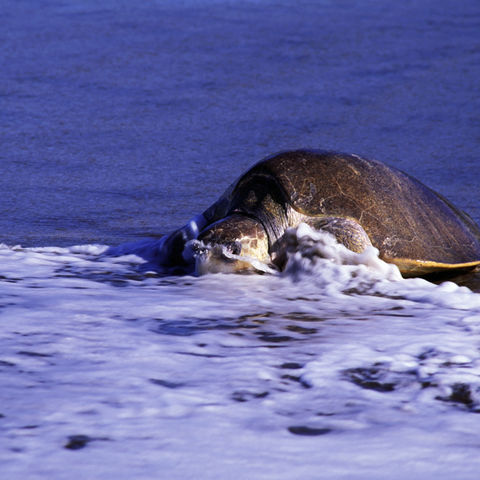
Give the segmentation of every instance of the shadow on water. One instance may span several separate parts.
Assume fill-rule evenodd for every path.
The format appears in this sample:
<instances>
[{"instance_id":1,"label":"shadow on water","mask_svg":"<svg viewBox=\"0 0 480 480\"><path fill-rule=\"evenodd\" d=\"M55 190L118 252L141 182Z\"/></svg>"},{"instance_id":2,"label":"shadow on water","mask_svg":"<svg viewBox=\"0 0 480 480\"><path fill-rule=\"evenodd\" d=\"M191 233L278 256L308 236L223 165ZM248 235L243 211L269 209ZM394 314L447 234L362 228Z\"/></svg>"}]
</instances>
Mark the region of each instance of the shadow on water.
<instances>
[{"instance_id":1,"label":"shadow on water","mask_svg":"<svg viewBox=\"0 0 480 480\"><path fill-rule=\"evenodd\" d=\"M157 277L157 273L146 271L140 268L136 269L130 268L128 272L122 271L118 271L107 269L102 269L100 263L97 268L93 267L78 267L71 265L64 266L56 270L55 277L60 279L65 278L72 278L86 280L99 283L106 284L117 287L126 287L135 284L139 285L145 280L153 277Z\"/></svg>"},{"instance_id":2,"label":"shadow on water","mask_svg":"<svg viewBox=\"0 0 480 480\"><path fill-rule=\"evenodd\" d=\"M151 329L157 334L172 336L191 336L208 331L226 331L237 337L247 337L260 342L261 346L265 346L273 348L285 345L289 345L293 342L307 338L318 333L318 328L309 328L301 324L301 322L292 323L287 315L276 315L270 312L251 315L246 315L235 318L216 318L206 319L196 318L177 320L156 319L156 325ZM323 322L324 318L318 317L316 322Z\"/></svg>"},{"instance_id":3,"label":"shadow on water","mask_svg":"<svg viewBox=\"0 0 480 480\"><path fill-rule=\"evenodd\" d=\"M247 341L250 346L256 347L277 348L288 347L303 342L318 342L328 334L328 325L336 324L340 317L349 322L365 321L370 319L361 314L348 312L340 312L328 314L319 310L318 315L300 312L276 313L269 311L243 315L234 318L224 317L176 319L156 318L150 331L161 335L187 337L211 331L223 331L232 336ZM386 317L409 317L413 315L401 314L388 310L376 312L371 315Z\"/></svg>"},{"instance_id":4,"label":"shadow on water","mask_svg":"<svg viewBox=\"0 0 480 480\"><path fill-rule=\"evenodd\" d=\"M227 330L238 336L246 336L251 332L263 343L276 345L301 339L304 336L312 336L320 331L312 326L312 322L322 323L328 319L319 312L318 316L296 312L283 314L268 311L251 314L246 314L233 318L223 317L206 319L202 318L196 318L177 320L155 319L157 325L151 330L162 335L185 336L191 336L205 331L218 330ZM309 325L303 325L306 321Z\"/></svg>"},{"instance_id":5,"label":"shadow on water","mask_svg":"<svg viewBox=\"0 0 480 480\"><path fill-rule=\"evenodd\" d=\"M152 329L153 332L163 335L174 336L181 336L183 337L192 336L205 331L216 330L233 330L237 328L234 322L230 322L225 319L208 319L190 318L192 319L174 320L156 319L156 325Z\"/></svg>"},{"instance_id":6,"label":"shadow on water","mask_svg":"<svg viewBox=\"0 0 480 480\"><path fill-rule=\"evenodd\" d=\"M466 273L458 276L450 280L459 285L459 286L463 286L467 287L474 292L480 293L480 270L478 267L475 271Z\"/></svg>"}]
</instances>

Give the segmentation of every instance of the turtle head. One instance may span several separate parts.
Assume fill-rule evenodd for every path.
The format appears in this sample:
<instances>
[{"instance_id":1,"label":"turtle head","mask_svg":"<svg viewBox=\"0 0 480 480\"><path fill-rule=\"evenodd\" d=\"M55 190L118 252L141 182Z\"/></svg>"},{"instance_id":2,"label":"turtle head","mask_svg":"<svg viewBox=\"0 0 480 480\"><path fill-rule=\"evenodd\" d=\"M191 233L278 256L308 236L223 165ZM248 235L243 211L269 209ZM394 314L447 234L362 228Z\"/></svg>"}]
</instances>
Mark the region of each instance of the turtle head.
<instances>
[{"instance_id":1,"label":"turtle head","mask_svg":"<svg viewBox=\"0 0 480 480\"><path fill-rule=\"evenodd\" d=\"M197 250L194 255L196 260L196 270L198 274L225 272L268 271L267 265L270 261L268 236L261 222L253 218L240 214L233 214L211 225L200 233L198 239Z\"/></svg>"}]
</instances>

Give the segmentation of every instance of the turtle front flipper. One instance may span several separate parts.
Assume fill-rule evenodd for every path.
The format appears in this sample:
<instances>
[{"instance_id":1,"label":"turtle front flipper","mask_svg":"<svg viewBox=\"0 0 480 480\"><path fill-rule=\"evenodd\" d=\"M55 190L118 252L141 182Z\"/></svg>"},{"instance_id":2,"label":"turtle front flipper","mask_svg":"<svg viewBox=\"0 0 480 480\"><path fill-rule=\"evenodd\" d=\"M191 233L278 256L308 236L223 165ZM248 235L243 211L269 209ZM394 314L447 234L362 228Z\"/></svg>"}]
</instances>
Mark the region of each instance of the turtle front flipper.
<instances>
[{"instance_id":1,"label":"turtle front flipper","mask_svg":"<svg viewBox=\"0 0 480 480\"><path fill-rule=\"evenodd\" d=\"M181 269L191 263L191 259L185 258L184 253L186 244L191 240L198 238L199 234L207 224L207 220L203 214L200 214L191 219L187 224L168 235L163 236L158 243L156 250L156 256L155 261L160 266L168 269L177 267Z\"/></svg>"},{"instance_id":2,"label":"turtle front flipper","mask_svg":"<svg viewBox=\"0 0 480 480\"><path fill-rule=\"evenodd\" d=\"M340 217L323 217L308 219L304 222L306 223L316 230L320 230L325 231L335 236L338 242L342 244L350 250L357 253L363 252L367 246L371 246L372 244L367 234L361 225L355 219Z\"/></svg>"}]
</instances>

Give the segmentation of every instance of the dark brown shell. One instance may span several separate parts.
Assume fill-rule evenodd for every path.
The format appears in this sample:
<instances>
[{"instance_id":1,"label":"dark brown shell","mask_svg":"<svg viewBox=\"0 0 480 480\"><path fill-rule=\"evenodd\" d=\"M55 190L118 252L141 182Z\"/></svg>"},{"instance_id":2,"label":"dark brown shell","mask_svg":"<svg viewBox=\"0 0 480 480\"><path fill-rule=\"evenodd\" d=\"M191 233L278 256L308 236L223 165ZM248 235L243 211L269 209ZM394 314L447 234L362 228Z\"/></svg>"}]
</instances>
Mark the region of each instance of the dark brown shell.
<instances>
[{"instance_id":1,"label":"dark brown shell","mask_svg":"<svg viewBox=\"0 0 480 480\"><path fill-rule=\"evenodd\" d=\"M367 233L373 245L379 249L382 258L400 263L434 262L444 264L461 264L480 261L480 229L470 218L450 204L447 200L407 174L376 161L369 160L353 155L328 152L294 151L272 156L258 163L242 176L229 192L227 203L223 197L223 205L228 204L227 210L245 212L259 217L266 226L270 236L278 237L301 216L314 217L345 217L357 220ZM292 215L291 210L303 215Z\"/></svg>"}]
</instances>

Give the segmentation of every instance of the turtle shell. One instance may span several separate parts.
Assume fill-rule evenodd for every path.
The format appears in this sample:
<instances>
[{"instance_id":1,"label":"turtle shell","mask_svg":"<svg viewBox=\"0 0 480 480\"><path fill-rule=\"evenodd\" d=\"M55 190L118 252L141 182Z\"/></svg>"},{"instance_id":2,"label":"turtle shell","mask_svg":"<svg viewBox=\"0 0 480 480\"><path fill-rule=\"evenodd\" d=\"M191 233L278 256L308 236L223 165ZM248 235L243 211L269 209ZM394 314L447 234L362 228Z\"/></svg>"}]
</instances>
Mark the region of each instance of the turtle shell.
<instances>
[{"instance_id":1,"label":"turtle shell","mask_svg":"<svg viewBox=\"0 0 480 480\"><path fill-rule=\"evenodd\" d=\"M304 221L314 224L316 219L331 217L347 218L358 222L367 234L372 244L379 250L381 259L398 265L403 274L420 275L440 270L470 268L480 264L480 231L477 225L465 214L456 208L444 198L415 179L401 171L374 160L368 160L355 155L330 152L302 151L294 151L277 154L261 161L244 174L206 214L214 220L238 211L256 217L264 224L272 244L280 238L287 227L295 226Z\"/></svg>"}]
</instances>

